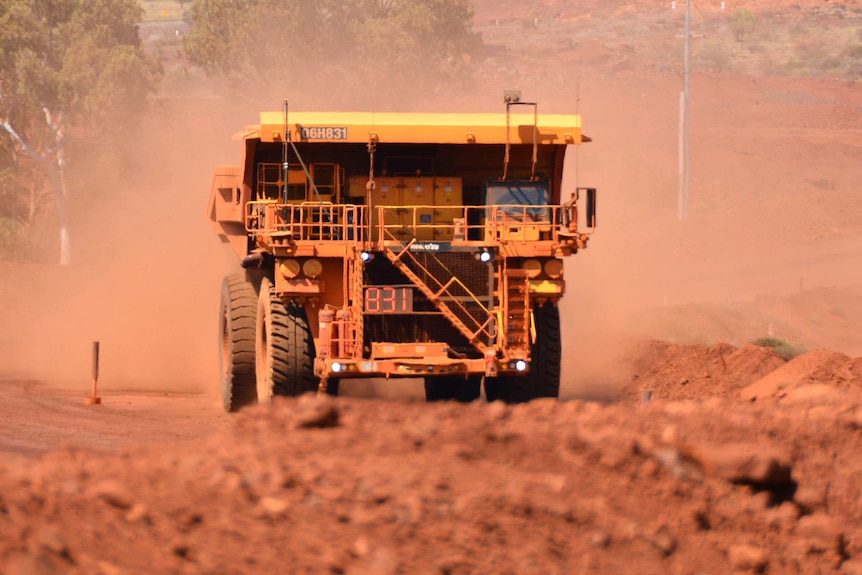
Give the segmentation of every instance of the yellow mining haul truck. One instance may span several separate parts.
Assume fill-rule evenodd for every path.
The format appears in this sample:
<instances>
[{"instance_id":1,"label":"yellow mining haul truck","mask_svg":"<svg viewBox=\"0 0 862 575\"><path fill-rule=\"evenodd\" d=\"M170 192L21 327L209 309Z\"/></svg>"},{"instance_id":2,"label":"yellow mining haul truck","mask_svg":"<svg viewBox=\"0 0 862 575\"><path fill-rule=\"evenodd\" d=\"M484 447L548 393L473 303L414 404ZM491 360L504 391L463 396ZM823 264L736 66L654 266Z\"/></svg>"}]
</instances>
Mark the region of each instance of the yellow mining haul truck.
<instances>
[{"instance_id":1,"label":"yellow mining haul truck","mask_svg":"<svg viewBox=\"0 0 862 575\"><path fill-rule=\"evenodd\" d=\"M224 278L220 322L221 390L225 409L232 411L253 402L311 391L337 393L342 378L393 377L424 378L427 399L478 399L483 378L487 400L521 401L559 395L561 340L558 303L564 292L563 259L585 247L595 224L595 189L560 189L565 155L571 146L586 142L579 115L538 115L536 105L509 95L504 114L305 113L288 110L261 114L260 123L241 131L242 153L239 165L216 168L207 212L219 235L241 257L243 272ZM513 113L514 106L531 106L530 113Z\"/></svg>"}]
</instances>

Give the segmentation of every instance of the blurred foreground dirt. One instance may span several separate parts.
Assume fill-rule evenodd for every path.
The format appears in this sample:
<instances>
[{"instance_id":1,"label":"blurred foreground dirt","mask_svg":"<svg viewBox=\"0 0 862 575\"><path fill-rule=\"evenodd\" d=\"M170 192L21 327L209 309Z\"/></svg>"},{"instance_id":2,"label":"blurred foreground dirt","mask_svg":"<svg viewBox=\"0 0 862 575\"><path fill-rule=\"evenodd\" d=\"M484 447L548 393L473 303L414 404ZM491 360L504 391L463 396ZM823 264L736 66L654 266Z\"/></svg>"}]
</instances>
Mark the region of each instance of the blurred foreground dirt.
<instances>
[{"instance_id":1,"label":"blurred foreground dirt","mask_svg":"<svg viewBox=\"0 0 862 575\"><path fill-rule=\"evenodd\" d=\"M786 362L767 348L719 344L708 347L647 341L633 348L614 402L539 401L517 407L479 401L469 405L308 396L256 407L230 417L219 413L211 401L200 396L107 392L102 406L84 407L83 395L30 383L0 383L0 450L0 572L10 575L53 573L641 573L862 573L862 359L818 350Z\"/></svg>"}]
</instances>

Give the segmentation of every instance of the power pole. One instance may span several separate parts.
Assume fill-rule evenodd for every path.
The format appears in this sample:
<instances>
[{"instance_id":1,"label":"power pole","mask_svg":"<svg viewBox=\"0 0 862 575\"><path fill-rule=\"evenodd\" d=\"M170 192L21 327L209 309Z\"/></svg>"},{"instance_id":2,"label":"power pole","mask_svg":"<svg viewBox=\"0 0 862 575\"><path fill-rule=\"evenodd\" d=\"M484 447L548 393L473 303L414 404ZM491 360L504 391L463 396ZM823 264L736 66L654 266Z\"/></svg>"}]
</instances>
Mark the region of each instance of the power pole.
<instances>
[{"instance_id":1,"label":"power pole","mask_svg":"<svg viewBox=\"0 0 862 575\"><path fill-rule=\"evenodd\" d=\"M684 86L680 96L679 149L679 179L678 202L678 219L681 221L686 219L688 215L690 172L689 127L689 106L690 102L689 91L689 52L690 30L690 0L686 0L685 22L684 29Z\"/></svg>"}]
</instances>

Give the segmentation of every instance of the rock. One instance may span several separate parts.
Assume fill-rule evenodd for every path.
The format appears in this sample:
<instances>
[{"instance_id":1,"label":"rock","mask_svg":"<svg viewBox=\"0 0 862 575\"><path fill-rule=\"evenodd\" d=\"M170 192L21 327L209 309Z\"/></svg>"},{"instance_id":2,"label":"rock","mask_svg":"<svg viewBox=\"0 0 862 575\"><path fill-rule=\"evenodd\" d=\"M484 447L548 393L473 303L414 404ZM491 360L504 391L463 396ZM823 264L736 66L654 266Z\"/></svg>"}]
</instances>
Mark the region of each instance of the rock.
<instances>
[{"instance_id":1,"label":"rock","mask_svg":"<svg viewBox=\"0 0 862 575\"><path fill-rule=\"evenodd\" d=\"M789 529L796 521L800 515L800 509L792 502L786 501L777 507L771 508L766 511L766 519L768 524L772 526L781 528L783 530Z\"/></svg>"},{"instance_id":2,"label":"rock","mask_svg":"<svg viewBox=\"0 0 862 575\"><path fill-rule=\"evenodd\" d=\"M766 551L762 548L754 545L744 544L732 545L728 550L728 558L734 569L755 572L762 572L768 564L768 556Z\"/></svg>"},{"instance_id":3,"label":"rock","mask_svg":"<svg viewBox=\"0 0 862 575\"><path fill-rule=\"evenodd\" d=\"M673 401L665 404L664 409L665 413L669 415L684 416L693 414L698 410L698 406L694 402L688 401Z\"/></svg>"},{"instance_id":4,"label":"rock","mask_svg":"<svg viewBox=\"0 0 862 575\"><path fill-rule=\"evenodd\" d=\"M589 546L595 548L604 548L608 546L611 541L611 537L605 530L597 529L590 534Z\"/></svg>"},{"instance_id":5,"label":"rock","mask_svg":"<svg viewBox=\"0 0 862 575\"><path fill-rule=\"evenodd\" d=\"M14 553L7 558L2 571L3 575L53 575L59 572L55 565L48 558L41 554L32 555L18 552L20 553Z\"/></svg>"},{"instance_id":6,"label":"rock","mask_svg":"<svg viewBox=\"0 0 862 575\"><path fill-rule=\"evenodd\" d=\"M841 565L840 573L843 575L862 575L862 558L859 558L846 561Z\"/></svg>"},{"instance_id":7,"label":"rock","mask_svg":"<svg viewBox=\"0 0 862 575\"><path fill-rule=\"evenodd\" d=\"M99 561L97 565L99 575L124 575L125 571L119 567L105 561Z\"/></svg>"},{"instance_id":8,"label":"rock","mask_svg":"<svg viewBox=\"0 0 862 575\"><path fill-rule=\"evenodd\" d=\"M811 515L802 517L797 523L795 534L804 542L806 549L822 552L831 552L839 554L843 554L843 533L836 521L822 512L818 512Z\"/></svg>"},{"instance_id":9,"label":"rock","mask_svg":"<svg viewBox=\"0 0 862 575\"><path fill-rule=\"evenodd\" d=\"M425 414L407 424L405 430L405 434L412 440L414 444L418 446L427 442L439 432L439 424L436 417L429 414Z\"/></svg>"},{"instance_id":10,"label":"rock","mask_svg":"<svg viewBox=\"0 0 862 575\"><path fill-rule=\"evenodd\" d=\"M281 516L288 510L290 506L289 502L277 497L266 496L259 499L259 506L265 515L272 517Z\"/></svg>"},{"instance_id":11,"label":"rock","mask_svg":"<svg viewBox=\"0 0 862 575\"><path fill-rule=\"evenodd\" d=\"M547 397L541 397L533 400L527 403L526 405L530 413L547 415L555 412L558 408L559 404L559 399Z\"/></svg>"},{"instance_id":12,"label":"rock","mask_svg":"<svg viewBox=\"0 0 862 575\"><path fill-rule=\"evenodd\" d=\"M62 556L68 556L68 547L64 539L59 531L55 526L47 525L38 530L34 538L35 543L42 549L56 554Z\"/></svg>"},{"instance_id":13,"label":"rock","mask_svg":"<svg viewBox=\"0 0 862 575\"><path fill-rule=\"evenodd\" d=\"M661 435L661 439L662 443L666 444L671 445L676 443L678 439L678 433L677 426L673 425L668 425L664 427Z\"/></svg>"},{"instance_id":14,"label":"rock","mask_svg":"<svg viewBox=\"0 0 862 575\"><path fill-rule=\"evenodd\" d=\"M96 484L89 490L89 495L94 498L102 500L110 505L124 510L132 507L133 502L133 498L130 490L117 480L107 479Z\"/></svg>"},{"instance_id":15,"label":"rock","mask_svg":"<svg viewBox=\"0 0 862 575\"><path fill-rule=\"evenodd\" d=\"M824 508L826 504L826 489L819 486L799 486L794 495L793 500L804 510L810 512L815 510Z\"/></svg>"},{"instance_id":16,"label":"rock","mask_svg":"<svg viewBox=\"0 0 862 575\"><path fill-rule=\"evenodd\" d=\"M377 575L393 575L399 572L399 568L400 562L397 554L393 549L386 547L379 547L372 550L370 555L367 559L366 564L366 573Z\"/></svg>"},{"instance_id":17,"label":"rock","mask_svg":"<svg viewBox=\"0 0 862 575\"><path fill-rule=\"evenodd\" d=\"M498 400L490 403L486 409L487 418L491 421L498 421L507 417L509 411L508 406L503 402Z\"/></svg>"},{"instance_id":18,"label":"rock","mask_svg":"<svg viewBox=\"0 0 862 575\"><path fill-rule=\"evenodd\" d=\"M369 543L367 539L364 535L360 535L354 542L351 548L351 554L356 557L364 557L368 555L371 548Z\"/></svg>"},{"instance_id":19,"label":"rock","mask_svg":"<svg viewBox=\"0 0 862 575\"><path fill-rule=\"evenodd\" d=\"M853 429L862 429L862 408L857 408L850 412L845 416L843 420L847 426Z\"/></svg>"},{"instance_id":20,"label":"rock","mask_svg":"<svg viewBox=\"0 0 862 575\"><path fill-rule=\"evenodd\" d=\"M654 534L650 540L650 543L662 553L666 557L674 553L677 547L677 540L670 532L667 527L662 527Z\"/></svg>"},{"instance_id":21,"label":"rock","mask_svg":"<svg viewBox=\"0 0 862 575\"><path fill-rule=\"evenodd\" d=\"M700 481L702 478L702 474L690 460L686 458L677 450L671 447L661 447L652 451L652 456L663 466L669 469L672 476L677 479L693 481Z\"/></svg>"},{"instance_id":22,"label":"rock","mask_svg":"<svg viewBox=\"0 0 862 575\"><path fill-rule=\"evenodd\" d=\"M789 482L791 475L791 458L789 453L765 443L728 443L726 444L701 444L690 449L689 454L701 467L705 474L721 478L732 482L762 485L773 485Z\"/></svg>"},{"instance_id":23,"label":"rock","mask_svg":"<svg viewBox=\"0 0 862 575\"><path fill-rule=\"evenodd\" d=\"M439 573L443 574L476 572L476 562L467 555L463 553L451 553L436 561L436 567Z\"/></svg>"},{"instance_id":24,"label":"rock","mask_svg":"<svg viewBox=\"0 0 862 575\"><path fill-rule=\"evenodd\" d=\"M135 503L132 507L125 515L126 520L133 523L139 521L148 519L149 514L146 506L140 503Z\"/></svg>"},{"instance_id":25,"label":"rock","mask_svg":"<svg viewBox=\"0 0 862 575\"><path fill-rule=\"evenodd\" d=\"M297 412L294 421L294 426L301 429L310 428L326 428L337 427L339 423L340 414L332 399L327 396L319 396L308 394L301 397L297 405Z\"/></svg>"}]
</instances>

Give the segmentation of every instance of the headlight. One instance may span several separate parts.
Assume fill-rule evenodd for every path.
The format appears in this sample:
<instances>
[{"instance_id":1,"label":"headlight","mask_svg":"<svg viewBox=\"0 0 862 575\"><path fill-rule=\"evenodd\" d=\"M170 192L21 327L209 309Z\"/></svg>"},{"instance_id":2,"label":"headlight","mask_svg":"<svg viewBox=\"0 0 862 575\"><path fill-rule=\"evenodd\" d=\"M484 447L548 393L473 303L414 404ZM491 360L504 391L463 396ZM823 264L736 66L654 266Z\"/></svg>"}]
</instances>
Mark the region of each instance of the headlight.
<instances>
[{"instance_id":1,"label":"headlight","mask_svg":"<svg viewBox=\"0 0 862 575\"><path fill-rule=\"evenodd\" d=\"M515 367L517 371L525 371L527 367L527 365L526 361L522 360L517 360L515 363Z\"/></svg>"},{"instance_id":2,"label":"headlight","mask_svg":"<svg viewBox=\"0 0 862 575\"><path fill-rule=\"evenodd\" d=\"M550 277L554 279L559 279L563 274L563 264L561 260L555 259L550 259L546 261L544 268L546 274Z\"/></svg>"},{"instance_id":3,"label":"headlight","mask_svg":"<svg viewBox=\"0 0 862 575\"><path fill-rule=\"evenodd\" d=\"M300 271L300 265L298 261L294 259L286 259L281 262L279 268L281 273L284 277L288 279L292 279L298 276Z\"/></svg>"},{"instance_id":4,"label":"headlight","mask_svg":"<svg viewBox=\"0 0 862 575\"><path fill-rule=\"evenodd\" d=\"M333 362L331 366L331 368L332 372L337 373L341 372L342 368L341 364L337 362Z\"/></svg>"},{"instance_id":5,"label":"headlight","mask_svg":"<svg viewBox=\"0 0 862 575\"><path fill-rule=\"evenodd\" d=\"M542 270L542 263L535 259L529 259L524 262L523 267L526 273L527 277L531 279L535 278L541 274Z\"/></svg>"},{"instance_id":6,"label":"headlight","mask_svg":"<svg viewBox=\"0 0 862 575\"><path fill-rule=\"evenodd\" d=\"M307 277L314 278L318 276L322 273L323 267L321 262L316 259L312 258L305 261L302 267L303 272Z\"/></svg>"}]
</instances>

